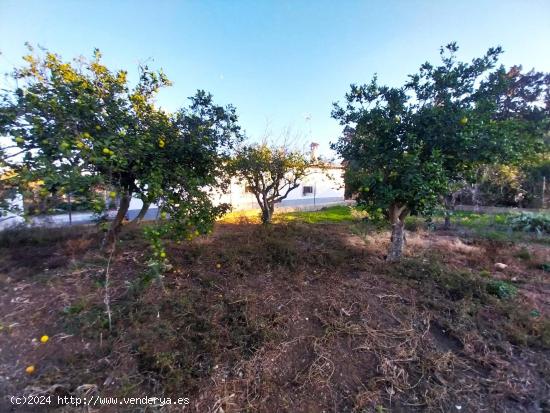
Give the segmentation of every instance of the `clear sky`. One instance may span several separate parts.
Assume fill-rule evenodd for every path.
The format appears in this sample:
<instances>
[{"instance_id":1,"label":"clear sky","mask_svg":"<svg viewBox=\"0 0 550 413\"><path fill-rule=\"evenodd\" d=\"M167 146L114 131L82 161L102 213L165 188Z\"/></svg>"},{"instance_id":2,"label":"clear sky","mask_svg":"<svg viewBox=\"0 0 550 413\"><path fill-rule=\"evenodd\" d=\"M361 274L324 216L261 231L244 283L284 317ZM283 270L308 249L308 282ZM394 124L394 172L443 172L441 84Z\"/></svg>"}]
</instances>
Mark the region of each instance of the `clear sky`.
<instances>
[{"instance_id":1,"label":"clear sky","mask_svg":"<svg viewBox=\"0 0 550 413\"><path fill-rule=\"evenodd\" d=\"M456 40L461 48L459 55L466 60L481 55L489 46L502 45L505 51L502 61L505 65L522 64L525 68L550 71L550 0L476 0L403 0L399 1L305 0L199 1L77 0L0 0L0 72L9 71L25 52L24 42L42 45L66 58L91 54L95 46L103 52L105 62L113 69L125 69L134 74L138 63L148 61L152 67L163 68L175 85L160 95L159 103L170 111L186 104L186 98L200 88L213 93L217 103L234 103L240 116L240 122L250 138L258 139L268 126L276 134L288 126L301 135L302 145L311 139L321 143L322 152L328 153L328 144L339 136L340 126L330 116L332 102L342 99L350 84L367 82L377 72L382 83L398 86L426 60L436 61L440 45Z\"/></svg>"}]
</instances>

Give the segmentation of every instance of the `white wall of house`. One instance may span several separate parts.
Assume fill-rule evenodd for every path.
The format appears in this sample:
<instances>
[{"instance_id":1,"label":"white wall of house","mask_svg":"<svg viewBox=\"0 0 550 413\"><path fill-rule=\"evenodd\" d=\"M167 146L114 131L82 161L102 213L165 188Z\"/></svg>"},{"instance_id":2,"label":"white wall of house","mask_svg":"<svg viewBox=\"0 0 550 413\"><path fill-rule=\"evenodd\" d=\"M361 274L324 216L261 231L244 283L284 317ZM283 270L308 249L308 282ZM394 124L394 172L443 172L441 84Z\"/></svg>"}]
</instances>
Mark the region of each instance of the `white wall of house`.
<instances>
[{"instance_id":1,"label":"white wall of house","mask_svg":"<svg viewBox=\"0 0 550 413\"><path fill-rule=\"evenodd\" d=\"M141 199L133 197L130 202L129 208L130 212L132 210L140 210L143 204L143 203L141 200ZM151 208L155 208L157 207L152 205Z\"/></svg>"},{"instance_id":2,"label":"white wall of house","mask_svg":"<svg viewBox=\"0 0 550 413\"><path fill-rule=\"evenodd\" d=\"M343 170L340 166L331 166L324 168L311 168L307 176L302 179L299 186L290 192L287 198L277 205L283 207L298 206L322 205L344 201L344 193ZM258 208L258 204L254 195L246 191L247 184L234 179L231 185L229 192L218 197L215 201L228 203L232 205L234 210L254 209Z\"/></svg>"},{"instance_id":3,"label":"white wall of house","mask_svg":"<svg viewBox=\"0 0 550 413\"><path fill-rule=\"evenodd\" d=\"M335 165L323 168L311 168L307 176L300 181L300 186L290 192L287 198L277 205L279 207L300 207L321 206L344 201L344 191L343 168ZM213 194L213 202L217 204L222 203L227 203L231 204L234 210L247 210L259 208L255 197L253 194L246 191L246 183L234 178L230 186L229 191L225 194ZM129 218L132 219L142 207L142 201L134 197L131 201L129 209ZM157 207L156 205L151 205L147 218L154 219Z\"/></svg>"},{"instance_id":4,"label":"white wall of house","mask_svg":"<svg viewBox=\"0 0 550 413\"><path fill-rule=\"evenodd\" d=\"M25 222L24 218L18 214L9 212L4 215L0 214L0 230L2 230L14 226L19 225ZM21 211L23 210L23 198L19 193L15 198L9 201L9 203L12 207L17 208Z\"/></svg>"}]
</instances>

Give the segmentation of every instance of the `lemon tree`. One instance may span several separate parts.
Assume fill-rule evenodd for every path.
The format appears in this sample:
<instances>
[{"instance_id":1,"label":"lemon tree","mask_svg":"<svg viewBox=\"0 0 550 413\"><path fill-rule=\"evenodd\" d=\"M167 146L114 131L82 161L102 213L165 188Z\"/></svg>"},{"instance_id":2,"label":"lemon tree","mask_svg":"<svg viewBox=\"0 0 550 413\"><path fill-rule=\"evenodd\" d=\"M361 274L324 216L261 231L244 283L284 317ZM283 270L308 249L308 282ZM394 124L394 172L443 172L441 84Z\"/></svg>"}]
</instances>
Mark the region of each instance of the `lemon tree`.
<instances>
[{"instance_id":1,"label":"lemon tree","mask_svg":"<svg viewBox=\"0 0 550 413\"><path fill-rule=\"evenodd\" d=\"M446 178L444 168L444 161L440 148L427 146L422 136L415 134L412 127L416 121L416 115L404 88L392 88L378 85L376 78L364 86L352 86L346 97L349 103L345 109L336 105L332 115L346 126L345 133L333 147L346 162L345 181L349 188L357 194L358 205L368 211L371 216L385 216L392 225L392 241L388 254L388 260L392 261L400 259L405 241L404 228L404 220L412 211L429 214L436 204L440 194L446 191ZM357 109L352 105L356 102L360 105Z\"/></svg>"},{"instance_id":2,"label":"lemon tree","mask_svg":"<svg viewBox=\"0 0 550 413\"><path fill-rule=\"evenodd\" d=\"M443 197L447 211L445 227L450 227L450 215L454 206L455 190L463 187L465 183L474 183L480 166L496 164L507 165L525 163L543 150L543 137L548 129L548 107L543 104L544 95L548 96L549 75L539 72L522 73L520 65L507 69L501 65L496 67L502 51L501 47L491 48L482 56L465 63L457 59L458 46L454 42L440 49L441 64L435 65L425 62L416 74L410 76L405 87L416 102L414 106L418 120L415 125L415 133L423 136L429 146L441 148L443 156L443 164L449 181L449 192Z\"/></svg>"},{"instance_id":3,"label":"lemon tree","mask_svg":"<svg viewBox=\"0 0 550 413\"><path fill-rule=\"evenodd\" d=\"M97 49L90 59L80 58L65 62L59 55L48 52L36 53L31 47L22 67L15 68L12 75L17 87L2 91L0 105L0 133L11 137L12 143L2 151L2 163L14 171L13 180L22 188L26 182L38 179L53 183L45 188L52 193L63 187L71 187L71 191L88 188L93 194L92 182L98 188L105 188L119 200L119 208L108 234L111 240L115 238L121 227L133 195L158 204L169 212L173 226L183 231L192 219L200 218L202 224L191 224L192 231L203 231L220 211L206 199L208 188L223 186L226 160L233 144L240 136L235 107L229 106L223 107L215 104L211 95L200 90L191 98L188 106L174 113L168 113L156 105L155 100L160 90L172 84L162 71L155 71L140 65L137 78L133 85L129 83L127 71L121 70L113 71L103 64L101 54Z\"/></svg>"},{"instance_id":4,"label":"lemon tree","mask_svg":"<svg viewBox=\"0 0 550 413\"><path fill-rule=\"evenodd\" d=\"M457 45L453 43L441 48L441 64L424 63L416 74L410 76L408 81L400 87L394 88L379 85L375 77L369 84L351 86L344 105L335 104L332 116L345 126L344 134L333 146L347 162L346 179L349 188L358 194L358 203L375 214L382 213L392 223L392 241L388 255L390 262L401 258L404 242L404 220L409 213L430 215L436 205L462 181L470 179L479 165L498 162L510 162L523 156L528 148L538 147L541 143L541 135L523 133L530 128L541 129L537 126L520 122L507 116L501 116L503 105L512 89L499 69L495 68L502 50L498 47L488 49L486 54L469 62L461 62L456 57Z\"/></svg>"},{"instance_id":5,"label":"lemon tree","mask_svg":"<svg viewBox=\"0 0 550 413\"><path fill-rule=\"evenodd\" d=\"M308 168L314 163L309 156L297 150L293 150L286 145L270 146L266 143L247 145L239 148L232 162L233 167L238 175L246 184L255 197L262 213L261 217L262 223L267 224L271 222L274 211L275 204L280 202L286 198L292 190L296 189L300 185L300 181L308 172Z\"/></svg>"}]
</instances>

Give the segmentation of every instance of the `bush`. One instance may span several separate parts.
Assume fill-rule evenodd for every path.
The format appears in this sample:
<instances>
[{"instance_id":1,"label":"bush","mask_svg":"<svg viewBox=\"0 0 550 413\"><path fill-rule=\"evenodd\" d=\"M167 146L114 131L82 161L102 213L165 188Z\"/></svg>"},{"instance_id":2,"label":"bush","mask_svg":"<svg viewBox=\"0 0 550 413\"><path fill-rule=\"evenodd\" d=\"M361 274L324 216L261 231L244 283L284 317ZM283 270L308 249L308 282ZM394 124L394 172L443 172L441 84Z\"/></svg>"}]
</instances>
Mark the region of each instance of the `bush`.
<instances>
[{"instance_id":1,"label":"bush","mask_svg":"<svg viewBox=\"0 0 550 413\"><path fill-rule=\"evenodd\" d=\"M513 230L528 232L535 232L538 234L550 234L550 216L543 214L536 214L528 212L524 212L520 214L512 215L508 218L507 223Z\"/></svg>"},{"instance_id":2,"label":"bush","mask_svg":"<svg viewBox=\"0 0 550 413\"><path fill-rule=\"evenodd\" d=\"M412 258L402 260L399 264L392 266L390 271L397 276L417 281L420 285L421 283L423 292L432 289L442 292L444 296L452 301L457 301L465 299L480 298L483 292L484 283L465 271L460 271L445 267L440 262L435 259L417 259Z\"/></svg>"},{"instance_id":3,"label":"bush","mask_svg":"<svg viewBox=\"0 0 550 413\"><path fill-rule=\"evenodd\" d=\"M0 232L0 248L14 248L24 246L42 246L51 245L73 239L77 239L90 236L93 232L93 227L78 225L59 227L35 227L37 226L27 227L22 225L11 227Z\"/></svg>"},{"instance_id":4,"label":"bush","mask_svg":"<svg viewBox=\"0 0 550 413\"><path fill-rule=\"evenodd\" d=\"M425 229L427 226L426 222L421 219L418 217L408 217L408 218L405 222L405 229L412 232L416 232L422 229Z\"/></svg>"},{"instance_id":5,"label":"bush","mask_svg":"<svg viewBox=\"0 0 550 413\"><path fill-rule=\"evenodd\" d=\"M509 299L514 298L517 294L517 288L511 284L504 281L492 281L487 284L487 292L492 295L494 295L502 299Z\"/></svg>"},{"instance_id":6,"label":"bush","mask_svg":"<svg viewBox=\"0 0 550 413\"><path fill-rule=\"evenodd\" d=\"M523 248L515 254L516 257L523 260L529 260L531 259L531 255L529 251L525 248Z\"/></svg>"}]
</instances>

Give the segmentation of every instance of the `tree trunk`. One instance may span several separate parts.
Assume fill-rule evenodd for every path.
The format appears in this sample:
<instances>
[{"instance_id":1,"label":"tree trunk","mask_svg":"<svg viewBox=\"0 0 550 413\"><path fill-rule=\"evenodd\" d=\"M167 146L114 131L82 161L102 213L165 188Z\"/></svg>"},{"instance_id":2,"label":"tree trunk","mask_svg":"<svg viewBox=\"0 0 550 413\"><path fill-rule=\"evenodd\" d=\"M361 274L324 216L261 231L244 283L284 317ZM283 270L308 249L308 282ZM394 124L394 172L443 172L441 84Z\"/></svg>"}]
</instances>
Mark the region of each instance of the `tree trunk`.
<instances>
[{"instance_id":1,"label":"tree trunk","mask_svg":"<svg viewBox=\"0 0 550 413\"><path fill-rule=\"evenodd\" d=\"M123 192L121 196L120 201L119 208L115 217L115 218L111 224L109 231L107 235L107 242L112 243L116 238L120 232L122 225L124 219L128 210L130 204L131 198L131 194L128 192Z\"/></svg>"},{"instance_id":2,"label":"tree trunk","mask_svg":"<svg viewBox=\"0 0 550 413\"><path fill-rule=\"evenodd\" d=\"M148 211L150 204L149 202L143 201L143 205L138 214L132 221L133 224L137 224L141 222L145 216Z\"/></svg>"},{"instance_id":3,"label":"tree trunk","mask_svg":"<svg viewBox=\"0 0 550 413\"><path fill-rule=\"evenodd\" d=\"M71 194L69 191L68 196L68 204L69 222L70 227L72 224L72 205L71 198Z\"/></svg>"},{"instance_id":4,"label":"tree trunk","mask_svg":"<svg viewBox=\"0 0 550 413\"><path fill-rule=\"evenodd\" d=\"M479 190L479 184L477 183L475 183L472 188L472 203L474 207L474 212L479 212L480 210Z\"/></svg>"},{"instance_id":5,"label":"tree trunk","mask_svg":"<svg viewBox=\"0 0 550 413\"><path fill-rule=\"evenodd\" d=\"M270 224L272 219L274 208L274 203L270 202L266 193L262 193L262 196L256 195L256 197L260 206L262 213L261 217L262 223L263 224Z\"/></svg>"},{"instance_id":6,"label":"tree trunk","mask_svg":"<svg viewBox=\"0 0 550 413\"><path fill-rule=\"evenodd\" d=\"M272 219L274 207L273 206L267 205L263 205L261 209L262 209L262 214L261 219L263 224L270 224Z\"/></svg>"},{"instance_id":7,"label":"tree trunk","mask_svg":"<svg viewBox=\"0 0 550 413\"><path fill-rule=\"evenodd\" d=\"M444 205L445 203L445 220L443 228L445 230L450 230L451 228L451 216L452 216L455 209L456 199L455 193L452 193L445 196Z\"/></svg>"},{"instance_id":8,"label":"tree trunk","mask_svg":"<svg viewBox=\"0 0 550 413\"><path fill-rule=\"evenodd\" d=\"M392 205L390 208L390 220L392 227L391 241L386 261L389 262L395 262L400 261L406 240L404 225L405 219L409 212L406 206Z\"/></svg>"}]
</instances>

